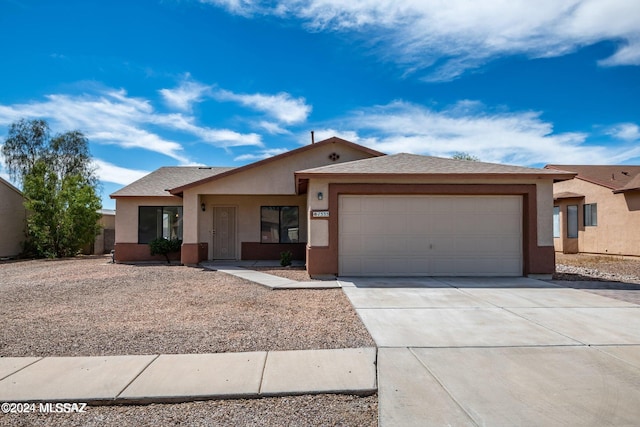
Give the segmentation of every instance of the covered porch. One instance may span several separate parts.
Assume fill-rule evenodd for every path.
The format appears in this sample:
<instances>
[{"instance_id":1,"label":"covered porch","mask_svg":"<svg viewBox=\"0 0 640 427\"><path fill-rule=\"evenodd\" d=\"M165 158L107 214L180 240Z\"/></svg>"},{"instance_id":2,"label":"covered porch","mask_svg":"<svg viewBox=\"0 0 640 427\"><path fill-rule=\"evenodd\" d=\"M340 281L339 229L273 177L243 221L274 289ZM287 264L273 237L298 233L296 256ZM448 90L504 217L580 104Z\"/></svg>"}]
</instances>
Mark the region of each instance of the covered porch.
<instances>
[{"instance_id":1,"label":"covered porch","mask_svg":"<svg viewBox=\"0 0 640 427\"><path fill-rule=\"evenodd\" d=\"M183 264L192 265L204 261L279 260L282 252L291 251L293 260L304 262L307 237L307 195L242 195L198 194L191 197L185 193L184 204L184 231L181 260Z\"/></svg>"}]
</instances>

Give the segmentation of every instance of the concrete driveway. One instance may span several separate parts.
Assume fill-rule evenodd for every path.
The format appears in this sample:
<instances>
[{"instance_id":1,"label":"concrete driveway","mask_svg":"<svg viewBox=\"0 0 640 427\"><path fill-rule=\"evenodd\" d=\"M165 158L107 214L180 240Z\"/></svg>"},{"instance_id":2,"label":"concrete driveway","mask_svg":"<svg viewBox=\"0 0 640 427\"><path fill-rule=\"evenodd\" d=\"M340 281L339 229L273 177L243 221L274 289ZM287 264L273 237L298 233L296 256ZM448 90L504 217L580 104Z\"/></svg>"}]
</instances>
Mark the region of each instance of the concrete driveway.
<instances>
[{"instance_id":1,"label":"concrete driveway","mask_svg":"<svg viewBox=\"0 0 640 427\"><path fill-rule=\"evenodd\" d=\"M442 425L467 426L539 426L560 425L601 426L637 425L640 417L640 306L626 302L527 278L340 278L341 284L378 346L379 409L381 426Z\"/></svg>"}]
</instances>

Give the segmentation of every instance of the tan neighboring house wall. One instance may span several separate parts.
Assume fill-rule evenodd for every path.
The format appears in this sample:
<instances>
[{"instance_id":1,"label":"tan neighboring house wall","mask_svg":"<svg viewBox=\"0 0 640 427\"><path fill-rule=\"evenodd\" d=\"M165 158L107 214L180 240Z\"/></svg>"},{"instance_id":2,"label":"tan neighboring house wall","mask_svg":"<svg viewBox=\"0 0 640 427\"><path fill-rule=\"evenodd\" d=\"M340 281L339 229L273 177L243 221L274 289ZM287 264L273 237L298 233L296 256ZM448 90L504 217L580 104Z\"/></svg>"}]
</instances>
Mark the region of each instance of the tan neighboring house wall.
<instances>
[{"instance_id":1,"label":"tan neighboring house wall","mask_svg":"<svg viewBox=\"0 0 640 427\"><path fill-rule=\"evenodd\" d=\"M106 254L114 249L115 237L115 217L116 219L115 211L103 210L101 212L101 217L98 222L101 228L100 233L96 236L93 247L93 254Z\"/></svg>"},{"instance_id":2,"label":"tan neighboring house wall","mask_svg":"<svg viewBox=\"0 0 640 427\"><path fill-rule=\"evenodd\" d=\"M26 210L24 206L24 198L21 192L15 187L4 179L0 178L0 257L13 257L19 255L22 251L22 243L25 239L26 214Z\"/></svg>"},{"instance_id":3,"label":"tan neighboring house wall","mask_svg":"<svg viewBox=\"0 0 640 427\"><path fill-rule=\"evenodd\" d=\"M584 253L616 255L640 256L640 191L629 191L616 194L609 188L580 179L575 179L554 184L554 193L559 194L569 192L583 197L556 199L554 206L560 207L560 237L554 238L555 251L569 253ZM578 239L567 238L567 207L570 205L578 206ZM584 226L584 204L597 204L597 226Z\"/></svg>"}]
</instances>

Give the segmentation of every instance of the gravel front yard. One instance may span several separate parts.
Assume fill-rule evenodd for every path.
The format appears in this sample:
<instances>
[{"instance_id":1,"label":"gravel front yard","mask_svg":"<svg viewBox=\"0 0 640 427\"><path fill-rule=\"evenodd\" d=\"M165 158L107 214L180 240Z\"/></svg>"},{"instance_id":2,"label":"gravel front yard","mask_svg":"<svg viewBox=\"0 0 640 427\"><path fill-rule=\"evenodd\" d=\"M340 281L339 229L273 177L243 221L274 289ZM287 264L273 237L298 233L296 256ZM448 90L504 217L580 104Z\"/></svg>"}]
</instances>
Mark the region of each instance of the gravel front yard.
<instances>
[{"instance_id":1,"label":"gravel front yard","mask_svg":"<svg viewBox=\"0 0 640 427\"><path fill-rule=\"evenodd\" d=\"M274 291L223 273L181 266L109 264L108 257L87 258L27 261L0 264L0 291L2 298L0 345L0 356L86 356L132 354L204 353L361 347L376 346L340 289Z\"/></svg>"},{"instance_id":2,"label":"gravel front yard","mask_svg":"<svg viewBox=\"0 0 640 427\"><path fill-rule=\"evenodd\" d=\"M600 295L633 303L640 304L640 260L630 259L617 259L610 257L596 256L577 254L556 254L556 271L553 282L560 285L579 289Z\"/></svg>"},{"instance_id":3,"label":"gravel front yard","mask_svg":"<svg viewBox=\"0 0 640 427\"><path fill-rule=\"evenodd\" d=\"M28 261L0 263L0 293L2 300L0 315L0 356L82 356L127 354L196 353L362 347L371 347L375 344L340 289L274 291L223 273L180 266L152 265L139 266L108 263L110 257L86 257L77 259ZM131 426L338 426L377 426L377 396L316 395L246 400L228 400L140 406L115 406L89 407L86 414L18 414L0 415L0 425L23 426L97 426L108 425Z\"/></svg>"},{"instance_id":4,"label":"gravel front yard","mask_svg":"<svg viewBox=\"0 0 640 427\"><path fill-rule=\"evenodd\" d=\"M38 426L91 427L114 426L183 426L193 427L236 426L349 426L359 427L377 426L377 396L366 397L335 395L318 395L244 400L226 400L184 403L180 404L157 404L145 406L114 406L88 407L86 413L78 414L16 414L0 415L0 425L27 427Z\"/></svg>"}]
</instances>

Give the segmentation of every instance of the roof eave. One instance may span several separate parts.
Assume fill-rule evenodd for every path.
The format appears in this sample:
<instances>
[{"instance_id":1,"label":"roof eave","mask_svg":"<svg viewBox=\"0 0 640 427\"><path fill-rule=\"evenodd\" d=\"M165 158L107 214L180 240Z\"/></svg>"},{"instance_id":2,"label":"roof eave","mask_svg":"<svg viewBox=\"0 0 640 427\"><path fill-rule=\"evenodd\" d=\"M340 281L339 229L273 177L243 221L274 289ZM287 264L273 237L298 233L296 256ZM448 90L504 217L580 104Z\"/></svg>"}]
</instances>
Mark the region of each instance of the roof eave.
<instances>
[{"instance_id":1,"label":"roof eave","mask_svg":"<svg viewBox=\"0 0 640 427\"><path fill-rule=\"evenodd\" d=\"M626 192L635 191L639 191L640 189L640 187L636 187L632 188L622 188L611 191L615 194L626 193Z\"/></svg>"},{"instance_id":2,"label":"roof eave","mask_svg":"<svg viewBox=\"0 0 640 427\"><path fill-rule=\"evenodd\" d=\"M6 185L9 188L21 196L24 197L24 196L23 192L16 187L8 181L0 177L0 181Z\"/></svg>"},{"instance_id":3,"label":"roof eave","mask_svg":"<svg viewBox=\"0 0 640 427\"><path fill-rule=\"evenodd\" d=\"M147 194L127 195L119 195L114 193L109 195L110 199L127 198L135 198L154 197L158 198L163 197L171 198L178 197L182 197L177 195L169 194L169 193L161 195L156 194L152 195Z\"/></svg>"},{"instance_id":4,"label":"roof eave","mask_svg":"<svg viewBox=\"0 0 640 427\"><path fill-rule=\"evenodd\" d=\"M552 179L558 181L570 180L576 175L572 173L544 174L530 173L422 173L418 174L412 173L342 173L316 172L295 172L296 181L300 180L316 178L394 178L422 178L439 179L443 178L452 179L477 178L492 179Z\"/></svg>"}]
</instances>

